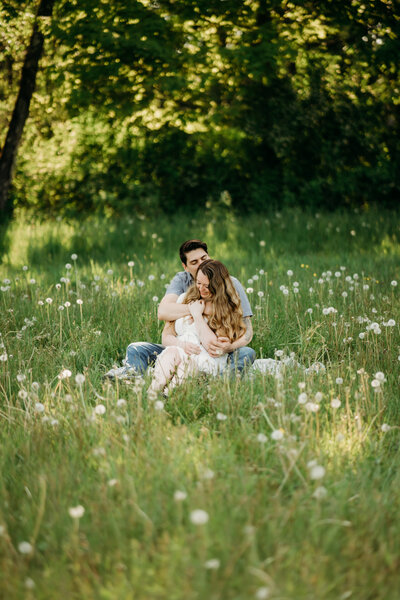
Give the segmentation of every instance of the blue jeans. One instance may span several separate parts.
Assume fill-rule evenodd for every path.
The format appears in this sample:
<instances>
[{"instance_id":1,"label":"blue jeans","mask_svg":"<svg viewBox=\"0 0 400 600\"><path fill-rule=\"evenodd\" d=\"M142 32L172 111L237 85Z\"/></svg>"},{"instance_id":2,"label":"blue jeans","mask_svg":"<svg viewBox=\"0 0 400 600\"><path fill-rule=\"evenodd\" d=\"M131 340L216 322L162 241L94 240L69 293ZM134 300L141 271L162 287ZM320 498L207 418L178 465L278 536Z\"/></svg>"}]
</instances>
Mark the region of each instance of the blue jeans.
<instances>
[{"instance_id":1,"label":"blue jeans","mask_svg":"<svg viewBox=\"0 0 400 600\"><path fill-rule=\"evenodd\" d=\"M148 366L153 365L157 357L165 347L161 345L145 342L136 342L130 344L127 348L124 364L129 367L133 367L138 374L144 374ZM255 359L256 353L251 347L243 347L236 350L228 355L228 367L232 375L237 371L241 373L245 368L251 366Z\"/></svg>"}]
</instances>

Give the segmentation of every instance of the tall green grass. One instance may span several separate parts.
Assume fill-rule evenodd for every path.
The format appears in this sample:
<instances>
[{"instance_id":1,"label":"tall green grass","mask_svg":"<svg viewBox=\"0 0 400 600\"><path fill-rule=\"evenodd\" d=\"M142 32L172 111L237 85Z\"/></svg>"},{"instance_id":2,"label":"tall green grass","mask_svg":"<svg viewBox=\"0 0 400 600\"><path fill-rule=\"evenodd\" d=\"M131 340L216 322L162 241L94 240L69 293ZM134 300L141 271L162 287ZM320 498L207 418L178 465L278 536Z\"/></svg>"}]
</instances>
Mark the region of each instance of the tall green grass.
<instances>
[{"instance_id":1,"label":"tall green grass","mask_svg":"<svg viewBox=\"0 0 400 600\"><path fill-rule=\"evenodd\" d=\"M131 216L121 221L39 222L21 214L10 229L10 244L1 266L0 431L0 591L4 598L149 599L372 599L397 600L399 586L399 417L398 398L400 342L399 330L400 228L394 214L305 214L298 211L248 218L236 217L217 208L209 215L151 220ZM293 355L304 368L320 360L327 370L308 374L301 368L283 367L277 376L254 373L240 379L191 380L173 392L163 407L147 399L147 385L102 382L104 372L122 360L129 341L160 341L161 327L155 314L166 283L180 268L177 250L181 242L192 236L207 240L211 256L222 260L247 288L253 309L254 347L259 358ZM80 518L71 516L70 510L82 506ZM196 524L197 509L207 522Z\"/></svg>"}]
</instances>

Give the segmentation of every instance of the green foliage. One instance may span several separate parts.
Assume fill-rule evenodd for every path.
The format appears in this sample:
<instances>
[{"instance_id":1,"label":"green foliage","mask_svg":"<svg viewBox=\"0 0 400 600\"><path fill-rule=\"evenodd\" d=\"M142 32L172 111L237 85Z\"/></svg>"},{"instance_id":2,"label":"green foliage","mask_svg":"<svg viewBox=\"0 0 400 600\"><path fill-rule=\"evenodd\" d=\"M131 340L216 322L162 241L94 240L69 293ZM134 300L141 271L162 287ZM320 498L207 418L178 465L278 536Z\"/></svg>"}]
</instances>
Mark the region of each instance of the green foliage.
<instances>
[{"instance_id":1,"label":"green foliage","mask_svg":"<svg viewBox=\"0 0 400 600\"><path fill-rule=\"evenodd\" d=\"M153 213L159 210L172 212L193 202L203 208L226 190L232 195L232 207L240 211L264 211L272 206L295 205L330 208L376 204L397 207L399 192L399 132L398 87L399 23L393 3L374 0L368 3L292 2L250 0L246 2L193 0L189 2L137 0L127 3L119 0L109 5L92 0L58 2L51 26L46 28L46 55L17 169L13 195L16 204L44 211L72 213L90 209L106 214L134 211ZM0 48L3 68L0 79L0 103L9 114L15 93L19 62L12 63L12 86L8 86L12 53L20 59L33 5L8 2L0 15L9 35Z\"/></svg>"}]
</instances>

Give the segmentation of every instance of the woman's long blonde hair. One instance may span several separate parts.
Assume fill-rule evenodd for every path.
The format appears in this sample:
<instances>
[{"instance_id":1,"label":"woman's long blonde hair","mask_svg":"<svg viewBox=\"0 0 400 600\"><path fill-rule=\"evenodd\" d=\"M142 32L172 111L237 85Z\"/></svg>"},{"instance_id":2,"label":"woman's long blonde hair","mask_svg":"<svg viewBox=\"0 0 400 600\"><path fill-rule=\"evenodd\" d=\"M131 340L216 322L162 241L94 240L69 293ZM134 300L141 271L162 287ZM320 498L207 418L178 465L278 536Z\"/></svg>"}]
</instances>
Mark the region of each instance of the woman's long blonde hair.
<instances>
[{"instance_id":1,"label":"woman's long blonde hair","mask_svg":"<svg viewBox=\"0 0 400 600\"><path fill-rule=\"evenodd\" d=\"M209 259L201 263L196 273L194 284L190 287L183 302L187 304L193 301L202 299L200 293L196 285L197 272L201 271L209 280L209 291L212 295L210 300L212 308L211 314L208 317L208 326L220 337L228 337L231 343L244 334L246 330L243 320L243 313L239 296L233 284L227 269L221 262Z\"/></svg>"}]
</instances>

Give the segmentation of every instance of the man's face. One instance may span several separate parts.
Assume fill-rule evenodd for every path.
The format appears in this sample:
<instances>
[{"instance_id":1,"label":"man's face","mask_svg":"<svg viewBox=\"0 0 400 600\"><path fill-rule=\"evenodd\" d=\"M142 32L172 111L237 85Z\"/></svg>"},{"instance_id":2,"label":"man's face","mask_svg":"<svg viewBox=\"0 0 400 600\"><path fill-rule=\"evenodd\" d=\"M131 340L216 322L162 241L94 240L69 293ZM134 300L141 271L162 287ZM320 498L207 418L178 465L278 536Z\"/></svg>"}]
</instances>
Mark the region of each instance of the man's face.
<instances>
[{"instance_id":1,"label":"man's face","mask_svg":"<svg viewBox=\"0 0 400 600\"><path fill-rule=\"evenodd\" d=\"M206 260L210 258L208 254L201 247L186 253L187 264L185 265L182 263L185 270L190 273L193 278L194 278L197 271L199 265Z\"/></svg>"}]
</instances>

